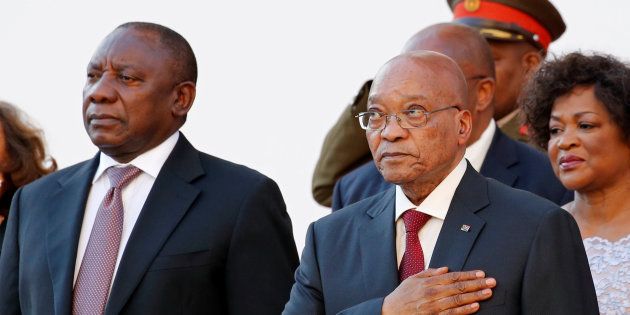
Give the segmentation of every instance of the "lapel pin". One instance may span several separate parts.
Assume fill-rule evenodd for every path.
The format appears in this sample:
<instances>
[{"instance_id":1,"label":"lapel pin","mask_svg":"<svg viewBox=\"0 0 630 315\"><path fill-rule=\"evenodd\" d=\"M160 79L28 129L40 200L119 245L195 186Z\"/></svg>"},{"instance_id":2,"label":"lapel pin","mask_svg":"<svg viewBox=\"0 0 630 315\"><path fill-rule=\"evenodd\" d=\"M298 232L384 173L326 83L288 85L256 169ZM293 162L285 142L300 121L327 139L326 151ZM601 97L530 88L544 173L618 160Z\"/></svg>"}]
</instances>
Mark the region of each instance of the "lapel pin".
<instances>
[{"instance_id":1,"label":"lapel pin","mask_svg":"<svg viewBox=\"0 0 630 315\"><path fill-rule=\"evenodd\" d=\"M464 232L468 232L470 230L471 226L466 224L463 224L460 229L460 230Z\"/></svg>"}]
</instances>

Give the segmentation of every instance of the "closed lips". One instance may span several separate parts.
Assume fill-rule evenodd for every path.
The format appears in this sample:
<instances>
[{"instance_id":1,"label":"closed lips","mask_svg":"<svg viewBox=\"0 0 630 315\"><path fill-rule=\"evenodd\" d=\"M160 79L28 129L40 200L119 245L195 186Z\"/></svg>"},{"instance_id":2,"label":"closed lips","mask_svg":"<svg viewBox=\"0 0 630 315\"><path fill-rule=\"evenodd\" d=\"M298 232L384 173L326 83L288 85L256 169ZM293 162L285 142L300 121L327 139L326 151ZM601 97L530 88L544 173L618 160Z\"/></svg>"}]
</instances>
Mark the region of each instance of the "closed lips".
<instances>
[{"instance_id":1,"label":"closed lips","mask_svg":"<svg viewBox=\"0 0 630 315\"><path fill-rule=\"evenodd\" d=\"M384 153L381 155L381 159L386 158L391 158L400 157L408 155L409 154L398 152L386 152L388 153Z\"/></svg>"},{"instance_id":2,"label":"closed lips","mask_svg":"<svg viewBox=\"0 0 630 315\"><path fill-rule=\"evenodd\" d=\"M90 120L97 119L116 119L115 117L110 115L104 114L92 114L88 116L89 121Z\"/></svg>"},{"instance_id":3,"label":"closed lips","mask_svg":"<svg viewBox=\"0 0 630 315\"><path fill-rule=\"evenodd\" d=\"M104 114L93 114L88 116L88 121L91 122L95 121L99 122L115 121L119 120L115 117L110 115Z\"/></svg>"},{"instance_id":4,"label":"closed lips","mask_svg":"<svg viewBox=\"0 0 630 315\"><path fill-rule=\"evenodd\" d=\"M560 167L564 169L573 167L574 166L585 160L575 155L566 155L568 156L564 156L559 159L559 163Z\"/></svg>"}]
</instances>

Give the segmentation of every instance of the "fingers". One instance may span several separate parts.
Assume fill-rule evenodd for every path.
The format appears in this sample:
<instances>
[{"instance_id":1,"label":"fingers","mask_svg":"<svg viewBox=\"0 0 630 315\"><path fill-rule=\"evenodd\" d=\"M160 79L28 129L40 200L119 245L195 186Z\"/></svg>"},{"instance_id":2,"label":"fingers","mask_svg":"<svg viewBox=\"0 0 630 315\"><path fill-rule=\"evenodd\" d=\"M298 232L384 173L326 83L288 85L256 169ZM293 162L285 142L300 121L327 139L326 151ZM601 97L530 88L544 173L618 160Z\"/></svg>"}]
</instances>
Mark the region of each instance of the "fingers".
<instances>
[{"instance_id":1,"label":"fingers","mask_svg":"<svg viewBox=\"0 0 630 315\"><path fill-rule=\"evenodd\" d=\"M429 269L424 270L419 273L412 276L409 278L427 278L445 274L449 271L447 267L441 267L436 269L432 268L427 268Z\"/></svg>"},{"instance_id":2,"label":"fingers","mask_svg":"<svg viewBox=\"0 0 630 315\"><path fill-rule=\"evenodd\" d=\"M426 280L427 285L431 286L434 285L445 285L463 281L473 280L477 279L481 279L485 277L485 273L480 270L475 270L471 271L453 272L441 274L433 276Z\"/></svg>"},{"instance_id":3,"label":"fingers","mask_svg":"<svg viewBox=\"0 0 630 315\"><path fill-rule=\"evenodd\" d=\"M426 313L434 314L438 312L446 312L443 314L470 314L476 312L479 308L478 302L488 299L492 296L492 288L496 287L497 283L494 278L486 278L484 272L480 270L447 273L448 269L444 267L436 269L428 269L405 280L407 288L412 288L412 291L406 291L410 294L410 298L418 302L421 313Z\"/></svg>"},{"instance_id":4,"label":"fingers","mask_svg":"<svg viewBox=\"0 0 630 315\"><path fill-rule=\"evenodd\" d=\"M491 293L490 288L496 287L496 281L491 278L484 278L475 280L461 281L446 285L437 285L424 288L422 294L424 301L438 301L446 299L450 299L454 302L447 305L454 306L463 305L488 298L487 293Z\"/></svg>"},{"instance_id":5,"label":"fingers","mask_svg":"<svg viewBox=\"0 0 630 315\"><path fill-rule=\"evenodd\" d=\"M480 307L478 303L474 303L466 305L450 309L439 312L438 314L442 315L467 314L472 314L478 311Z\"/></svg>"},{"instance_id":6,"label":"fingers","mask_svg":"<svg viewBox=\"0 0 630 315\"><path fill-rule=\"evenodd\" d=\"M479 279L464 281L457 282L444 286L444 293L448 296L458 294L480 291L484 289L488 289L492 288L496 286L496 280L493 278L483 278Z\"/></svg>"},{"instance_id":7,"label":"fingers","mask_svg":"<svg viewBox=\"0 0 630 315\"><path fill-rule=\"evenodd\" d=\"M455 308L462 306L469 305L473 303L482 301L488 299L492 296L492 289L483 289L483 290L467 293L462 294L458 294L446 297L436 301L439 309L444 310Z\"/></svg>"}]
</instances>

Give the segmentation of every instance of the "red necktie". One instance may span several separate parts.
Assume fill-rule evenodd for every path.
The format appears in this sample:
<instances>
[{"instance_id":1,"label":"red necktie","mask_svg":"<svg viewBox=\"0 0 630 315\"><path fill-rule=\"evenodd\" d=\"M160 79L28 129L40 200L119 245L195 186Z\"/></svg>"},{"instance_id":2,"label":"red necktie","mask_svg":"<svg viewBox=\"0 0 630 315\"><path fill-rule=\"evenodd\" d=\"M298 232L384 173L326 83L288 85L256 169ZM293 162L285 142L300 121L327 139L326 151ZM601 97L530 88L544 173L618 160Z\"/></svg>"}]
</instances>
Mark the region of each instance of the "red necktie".
<instances>
[{"instance_id":1,"label":"red necktie","mask_svg":"<svg viewBox=\"0 0 630 315\"><path fill-rule=\"evenodd\" d=\"M72 315L92 315L103 314L108 297L119 249L122 233L124 213L122 199L122 189L135 178L143 172L139 169L131 165L123 168L111 167L106 171L111 183L111 187L107 192L98 210L82 262L79 271L73 293L73 306Z\"/></svg>"},{"instance_id":2,"label":"red necktie","mask_svg":"<svg viewBox=\"0 0 630 315\"><path fill-rule=\"evenodd\" d=\"M432 216L412 209L406 211L401 215L404 222L406 231L406 241L405 252L402 258L399 270L399 278L401 282L410 276L414 275L424 270L425 265L424 260L424 254L420 242L418 234L419 231Z\"/></svg>"}]
</instances>

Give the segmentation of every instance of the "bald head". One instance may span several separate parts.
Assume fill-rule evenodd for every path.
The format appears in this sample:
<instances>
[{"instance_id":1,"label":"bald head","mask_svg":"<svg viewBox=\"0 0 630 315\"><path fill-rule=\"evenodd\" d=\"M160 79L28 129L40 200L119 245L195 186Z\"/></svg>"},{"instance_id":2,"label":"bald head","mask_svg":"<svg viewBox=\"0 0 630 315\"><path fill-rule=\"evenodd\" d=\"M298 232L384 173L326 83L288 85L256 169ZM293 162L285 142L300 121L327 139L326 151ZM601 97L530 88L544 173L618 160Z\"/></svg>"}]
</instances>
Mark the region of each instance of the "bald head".
<instances>
[{"instance_id":1,"label":"bald head","mask_svg":"<svg viewBox=\"0 0 630 315\"><path fill-rule=\"evenodd\" d=\"M487 127L494 113L493 107L495 70L494 63L490 47L484 37L480 35L478 31L472 28L461 24L445 23L440 23L428 27L418 32L408 40L403 49L403 53L421 50L429 50L439 52L453 59L461 69L466 79L468 87L468 99L464 104L464 108L470 110L473 118L473 129L468 144L475 143Z\"/></svg>"},{"instance_id":2,"label":"bald head","mask_svg":"<svg viewBox=\"0 0 630 315\"><path fill-rule=\"evenodd\" d=\"M396 90L396 85L401 85L410 84L430 87L431 95L424 95L425 98L434 103L444 103L450 105L456 105L463 106L467 99L467 86L465 77L458 65L451 59L443 54L431 51L412 51L395 57L389 61L380 69L375 78L371 90L370 99L374 97L378 97L378 91L384 88L386 90Z\"/></svg>"},{"instance_id":3,"label":"bald head","mask_svg":"<svg viewBox=\"0 0 630 315\"><path fill-rule=\"evenodd\" d=\"M397 56L386 63L378 72L371 87L368 102L368 118L377 126L366 131L366 137L376 165L386 181L402 186L403 191L416 205L462 160L471 129L471 112L462 108L467 98L467 88L464 75L457 64L450 58L440 53L429 51L414 51Z\"/></svg>"},{"instance_id":4,"label":"bald head","mask_svg":"<svg viewBox=\"0 0 630 315\"><path fill-rule=\"evenodd\" d=\"M477 74L473 75L482 75L494 78L495 74L493 58L488 44L484 37L480 35L478 31L465 25L449 23L440 23L428 27L420 31L410 38L403 47L402 53L420 50L427 50L439 52L449 57L455 61L465 73L469 71Z\"/></svg>"}]
</instances>

